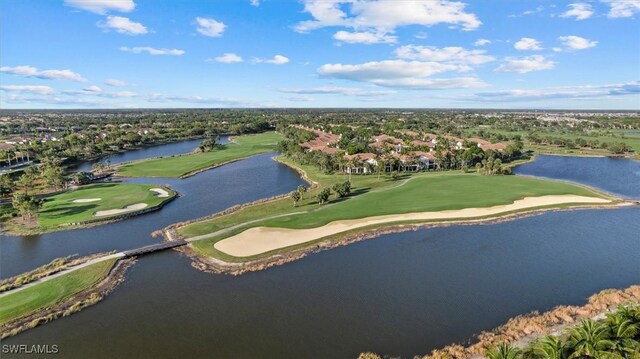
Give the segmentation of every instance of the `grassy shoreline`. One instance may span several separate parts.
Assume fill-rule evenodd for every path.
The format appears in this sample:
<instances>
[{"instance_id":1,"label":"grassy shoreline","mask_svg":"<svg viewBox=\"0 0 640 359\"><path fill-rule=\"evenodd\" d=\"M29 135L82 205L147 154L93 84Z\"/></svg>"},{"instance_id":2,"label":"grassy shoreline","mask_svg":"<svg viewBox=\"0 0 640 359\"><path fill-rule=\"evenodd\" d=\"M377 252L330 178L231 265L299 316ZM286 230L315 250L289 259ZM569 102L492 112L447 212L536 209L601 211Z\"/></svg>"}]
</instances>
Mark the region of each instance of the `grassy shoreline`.
<instances>
[{"instance_id":1,"label":"grassy shoreline","mask_svg":"<svg viewBox=\"0 0 640 359\"><path fill-rule=\"evenodd\" d=\"M284 198L266 203L260 203L243 208L230 214L218 215L195 222L191 221L183 224L176 224L165 229L165 237L175 237L188 238L219 231L226 231L210 238L194 241L189 246L192 256L202 256L205 263L208 257L213 262L233 264L259 262L258 267L264 267L264 262L268 262L272 259L290 254L294 257L312 251L318 247L331 247L332 241L341 246L342 239L355 236L359 237L366 236L366 233L407 226L408 230L421 226L425 226L487 222L508 218L518 217L545 210L594 207L605 208L609 206L561 205L554 205L511 212L507 212L485 218L470 218L446 220L407 222L396 222L383 225L377 225L335 235L249 257L234 257L215 249L213 245L217 242L250 228L266 224L271 227L300 228L312 227L318 224L318 211L332 212L335 216L337 204L353 201L357 196L332 204L323 206L313 205L313 194L321 188L345 180L347 176L335 175L324 175L309 166L300 166L285 158L279 157L273 159L292 168L305 176L312 187L306 195L306 202L294 209L289 200ZM375 175L352 177L356 190L362 186L372 187L369 192L386 191L391 187L400 186L419 178L432 179L442 177L448 180L453 176L469 176L474 179L488 179L491 183L497 176L489 177L470 174L436 172L413 175L402 182L392 182L390 186L387 180L377 180ZM613 205L618 204L617 198L585 186L538 179L527 179L531 181L571 189L569 192L596 197L614 199ZM307 217L314 217L309 221L298 221L292 225L289 215L302 209L306 210ZM281 214L281 218L269 220L260 219L264 213ZM521 177L503 176L506 180L515 179L520 182ZM465 208L474 206L467 203L459 207ZM352 206L347 206L347 213L353 210ZM363 218L352 214L350 218ZM326 216L322 222L327 222ZM411 200L416 199L413 194ZM362 207L357 203L355 207ZM169 236L168 231L172 232Z\"/></svg>"},{"instance_id":2,"label":"grassy shoreline","mask_svg":"<svg viewBox=\"0 0 640 359\"><path fill-rule=\"evenodd\" d=\"M117 166L118 175L125 177L162 177L185 178L209 169L213 168L257 154L271 152L276 148L277 142L281 139L280 135L274 132L267 132L262 134L250 135L245 135L237 137L223 148L214 150L209 152L185 154L177 156L165 157L149 159L122 164Z\"/></svg>"},{"instance_id":3,"label":"grassy shoreline","mask_svg":"<svg viewBox=\"0 0 640 359\"><path fill-rule=\"evenodd\" d=\"M132 183L99 183L84 186L47 197L43 206L37 215L37 226L27 226L21 223L17 219L13 219L4 224L4 228L9 234L18 235L28 235L45 233L54 231L85 228L114 222L161 209L167 203L176 198L178 193L164 186ZM115 210L122 212L101 216L96 216L96 212ZM128 206L145 204L143 208L132 210L122 210ZM167 195L160 195L153 189L159 189L165 191ZM76 202L79 200L90 200L87 202Z\"/></svg>"},{"instance_id":4,"label":"grassy shoreline","mask_svg":"<svg viewBox=\"0 0 640 359\"><path fill-rule=\"evenodd\" d=\"M107 277L118 259L112 259L99 262L52 279L35 285L16 292L9 291L6 295L0 297L0 328L11 322L32 314L65 301L75 295L92 287Z\"/></svg>"},{"instance_id":5,"label":"grassy shoreline","mask_svg":"<svg viewBox=\"0 0 640 359\"><path fill-rule=\"evenodd\" d=\"M65 317L97 303L113 290L124 280L127 269L136 262L134 258L125 259L113 258L101 261L56 277L49 280L0 297L0 338L6 338L61 317Z\"/></svg>"}]
</instances>

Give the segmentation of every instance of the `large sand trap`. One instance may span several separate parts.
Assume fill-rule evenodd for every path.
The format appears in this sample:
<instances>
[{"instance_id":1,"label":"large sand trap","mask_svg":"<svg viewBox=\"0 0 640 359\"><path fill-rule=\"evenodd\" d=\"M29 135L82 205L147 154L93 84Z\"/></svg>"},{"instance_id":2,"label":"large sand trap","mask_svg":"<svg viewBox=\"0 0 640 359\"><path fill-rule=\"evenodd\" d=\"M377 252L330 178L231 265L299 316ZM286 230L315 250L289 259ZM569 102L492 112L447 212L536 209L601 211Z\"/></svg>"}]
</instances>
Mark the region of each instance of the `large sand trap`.
<instances>
[{"instance_id":1,"label":"large sand trap","mask_svg":"<svg viewBox=\"0 0 640 359\"><path fill-rule=\"evenodd\" d=\"M482 208L470 208L458 210L449 210L434 212L422 212L392 215L384 215L352 220L333 221L323 226L309 229L295 229L260 227L251 228L238 234L215 243L214 247L227 254L238 257L247 257L286 247L311 241L339 233L371 225L403 221L418 221L474 218L495 215L506 212L543 206L573 203L578 204L596 204L609 203L610 200L600 198L571 195L550 195L537 197L526 197L511 204Z\"/></svg>"},{"instance_id":2,"label":"large sand trap","mask_svg":"<svg viewBox=\"0 0 640 359\"><path fill-rule=\"evenodd\" d=\"M86 203L99 201L102 199L100 198L85 198L81 199L75 199L70 202L74 203Z\"/></svg>"},{"instance_id":3,"label":"large sand trap","mask_svg":"<svg viewBox=\"0 0 640 359\"><path fill-rule=\"evenodd\" d=\"M120 214L124 213L138 210L146 208L149 205L146 203L136 203L138 204L129 205L121 209L115 209L98 211L94 213L94 216L108 216Z\"/></svg>"},{"instance_id":4,"label":"large sand trap","mask_svg":"<svg viewBox=\"0 0 640 359\"><path fill-rule=\"evenodd\" d=\"M169 192L161 188L151 188L150 191L155 192L157 195L157 197L164 198L169 197Z\"/></svg>"}]
</instances>

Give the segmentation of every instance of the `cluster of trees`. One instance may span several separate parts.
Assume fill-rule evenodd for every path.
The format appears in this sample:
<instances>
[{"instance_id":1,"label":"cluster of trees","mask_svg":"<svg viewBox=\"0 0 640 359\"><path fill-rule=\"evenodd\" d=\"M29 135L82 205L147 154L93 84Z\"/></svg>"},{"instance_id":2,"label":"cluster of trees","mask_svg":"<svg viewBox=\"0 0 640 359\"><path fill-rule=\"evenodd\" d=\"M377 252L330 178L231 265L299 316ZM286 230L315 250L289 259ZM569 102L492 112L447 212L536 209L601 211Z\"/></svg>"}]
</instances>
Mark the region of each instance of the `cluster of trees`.
<instances>
[{"instance_id":1,"label":"cluster of trees","mask_svg":"<svg viewBox=\"0 0 640 359\"><path fill-rule=\"evenodd\" d=\"M345 182L339 183L334 184L331 189L329 188L324 188L318 193L316 197L320 205L324 204L329 201L332 194L332 189L338 198L344 198L350 195L352 189L350 180Z\"/></svg>"},{"instance_id":2,"label":"cluster of trees","mask_svg":"<svg viewBox=\"0 0 640 359\"><path fill-rule=\"evenodd\" d=\"M275 129L275 124L283 115L277 112L212 110L182 110L176 111L161 110L157 111L60 111L34 114L30 112L9 112L10 120L0 124L0 136L18 138L27 142L13 149L0 152L0 163L8 165L21 161L33 159L40 160L45 157L57 157L65 161L71 161L79 159L91 159L111 153L137 147L158 143L197 138L213 138L222 134L243 134L264 132Z\"/></svg>"},{"instance_id":3,"label":"cluster of trees","mask_svg":"<svg viewBox=\"0 0 640 359\"><path fill-rule=\"evenodd\" d=\"M343 198L348 196L351 192L351 183L350 181L346 181L341 183L337 183L332 186L333 191L335 192L338 198Z\"/></svg>"},{"instance_id":4,"label":"cluster of trees","mask_svg":"<svg viewBox=\"0 0 640 359\"><path fill-rule=\"evenodd\" d=\"M222 148L224 146L221 144L217 143L217 138L205 138L199 145L197 151L202 152L208 152Z\"/></svg>"},{"instance_id":5,"label":"cluster of trees","mask_svg":"<svg viewBox=\"0 0 640 359\"><path fill-rule=\"evenodd\" d=\"M632 359L640 358L640 306L622 306L614 313L607 314L606 320L598 321L585 319L578 325L569 329L568 333L559 337L553 336L548 336L538 339L523 350L503 343L486 351L486 356L491 359L577 359L599 358Z\"/></svg>"},{"instance_id":6,"label":"cluster of trees","mask_svg":"<svg viewBox=\"0 0 640 359\"><path fill-rule=\"evenodd\" d=\"M350 195L352 188L350 180L345 182L333 184L332 188L324 188L317 193L316 198L319 204L324 204L329 201L330 197L334 192L337 198L344 198ZM292 199L294 207L296 207L300 201L304 199L304 196L308 189L300 184L296 190L290 193L290 198Z\"/></svg>"},{"instance_id":7,"label":"cluster of trees","mask_svg":"<svg viewBox=\"0 0 640 359\"><path fill-rule=\"evenodd\" d=\"M512 173L510 168L503 166L501 159L492 157L487 159L483 159L480 163L476 163L476 171L481 174L486 175L504 175Z\"/></svg>"},{"instance_id":8,"label":"cluster of trees","mask_svg":"<svg viewBox=\"0 0 640 359\"><path fill-rule=\"evenodd\" d=\"M17 192L13 194L12 205L20 214L23 220L30 221L34 218L36 214L42 206L43 200L35 196L22 192Z\"/></svg>"},{"instance_id":9,"label":"cluster of trees","mask_svg":"<svg viewBox=\"0 0 640 359\"><path fill-rule=\"evenodd\" d=\"M606 142L602 142L592 138L586 139L579 137L574 139L574 140L566 138L550 136L551 135L544 136L540 136L536 134L531 134L526 137L533 144L553 145L570 149L584 148L597 149L605 149L614 154L623 154L632 150L628 145L621 141Z\"/></svg>"}]
</instances>

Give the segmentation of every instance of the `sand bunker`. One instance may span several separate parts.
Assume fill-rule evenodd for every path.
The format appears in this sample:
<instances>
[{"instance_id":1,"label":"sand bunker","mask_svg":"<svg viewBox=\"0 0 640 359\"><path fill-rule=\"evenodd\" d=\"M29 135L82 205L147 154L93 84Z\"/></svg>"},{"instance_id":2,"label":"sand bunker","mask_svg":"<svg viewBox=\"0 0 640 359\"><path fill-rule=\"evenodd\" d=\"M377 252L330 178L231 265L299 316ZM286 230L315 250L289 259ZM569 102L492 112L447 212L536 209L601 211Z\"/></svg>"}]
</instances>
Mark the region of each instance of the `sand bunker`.
<instances>
[{"instance_id":1,"label":"sand bunker","mask_svg":"<svg viewBox=\"0 0 640 359\"><path fill-rule=\"evenodd\" d=\"M482 208L471 208L456 210L450 210L434 212L422 212L392 215L375 216L361 219L336 221L332 222L320 227L305 229L295 229L260 227L251 228L241 233L217 242L213 247L227 254L238 257L245 257L259 254L278 249L307 242L343 232L372 225L403 221L419 221L457 219L467 219L495 215L507 212L543 206L574 203L579 204L596 204L609 203L610 200L599 198L571 195L551 195L536 197L526 197L511 204Z\"/></svg>"},{"instance_id":2,"label":"sand bunker","mask_svg":"<svg viewBox=\"0 0 640 359\"><path fill-rule=\"evenodd\" d=\"M94 213L94 216L108 216L120 214L124 213L138 210L146 208L149 205L146 203L138 203L136 204L130 205L125 207L121 209L115 209L98 211Z\"/></svg>"},{"instance_id":3,"label":"sand bunker","mask_svg":"<svg viewBox=\"0 0 640 359\"><path fill-rule=\"evenodd\" d=\"M75 199L70 202L74 203L86 203L99 201L102 199L100 198L85 198L81 199Z\"/></svg>"},{"instance_id":4,"label":"sand bunker","mask_svg":"<svg viewBox=\"0 0 640 359\"><path fill-rule=\"evenodd\" d=\"M157 195L157 197L164 198L169 197L169 192L161 188L151 188L150 191L155 192Z\"/></svg>"}]
</instances>

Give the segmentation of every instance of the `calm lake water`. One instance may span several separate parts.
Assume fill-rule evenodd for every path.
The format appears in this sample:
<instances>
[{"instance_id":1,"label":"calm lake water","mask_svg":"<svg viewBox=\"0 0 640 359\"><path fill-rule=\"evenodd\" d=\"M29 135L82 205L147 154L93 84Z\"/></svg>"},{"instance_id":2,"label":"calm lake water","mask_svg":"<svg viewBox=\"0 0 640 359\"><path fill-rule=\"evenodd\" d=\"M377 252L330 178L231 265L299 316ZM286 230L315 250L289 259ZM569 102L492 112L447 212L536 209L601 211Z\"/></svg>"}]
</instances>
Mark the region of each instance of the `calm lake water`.
<instances>
[{"instance_id":1,"label":"calm lake water","mask_svg":"<svg viewBox=\"0 0 640 359\"><path fill-rule=\"evenodd\" d=\"M162 210L127 220L90 228L55 232L31 236L0 236L0 277L5 278L33 269L56 258L72 254L83 255L105 251L130 249L157 242L162 239L150 237L150 233L173 223L209 215L235 205L288 192L305 183L293 170L270 159L275 154L262 154L201 173L183 180L163 178L131 179L127 181L149 183L166 184L179 192L181 196L167 204Z\"/></svg>"},{"instance_id":2,"label":"calm lake water","mask_svg":"<svg viewBox=\"0 0 640 359\"><path fill-rule=\"evenodd\" d=\"M70 168L75 171L90 171L93 164L99 161L103 162L109 159L112 165L120 163L145 159L154 157L175 155L189 153L195 150L202 141L202 139L198 139L151 146L124 152L111 154L100 158L94 161L83 161ZM220 143L228 143L228 136L223 136L217 141Z\"/></svg>"},{"instance_id":3,"label":"calm lake water","mask_svg":"<svg viewBox=\"0 0 640 359\"><path fill-rule=\"evenodd\" d=\"M640 161L636 160L611 158L604 157L600 158L557 156L551 156L539 155L534 162L514 167L514 173L520 175L526 175L565 180L585 184L625 198L640 198Z\"/></svg>"},{"instance_id":4,"label":"calm lake water","mask_svg":"<svg viewBox=\"0 0 640 359\"><path fill-rule=\"evenodd\" d=\"M389 235L318 253L286 265L236 277L204 273L191 268L189 259L170 251L143 257L128 271L127 280L99 304L3 341L3 344L57 344L64 358L121 358L134 357L167 358L356 358L359 352L368 351L411 357L453 342L469 340L476 333L496 327L515 315L537 310L543 311L561 304L582 304L589 295L606 288L621 288L640 282L640 206L617 209L551 212L501 224L442 227ZM269 160L270 155L260 155L179 181L162 180L186 195L157 213L85 231L70 231L44 235L32 242L26 238L5 238L2 242L2 271L21 272L64 254L133 247L155 241L148 236L151 231L180 220L202 216L237 203L288 191L301 183L295 173ZM618 180L632 182L634 174L624 172ZM613 170L607 167L587 166L605 172ZM11 254L4 254L8 243Z\"/></svg>"}]
</instances>

